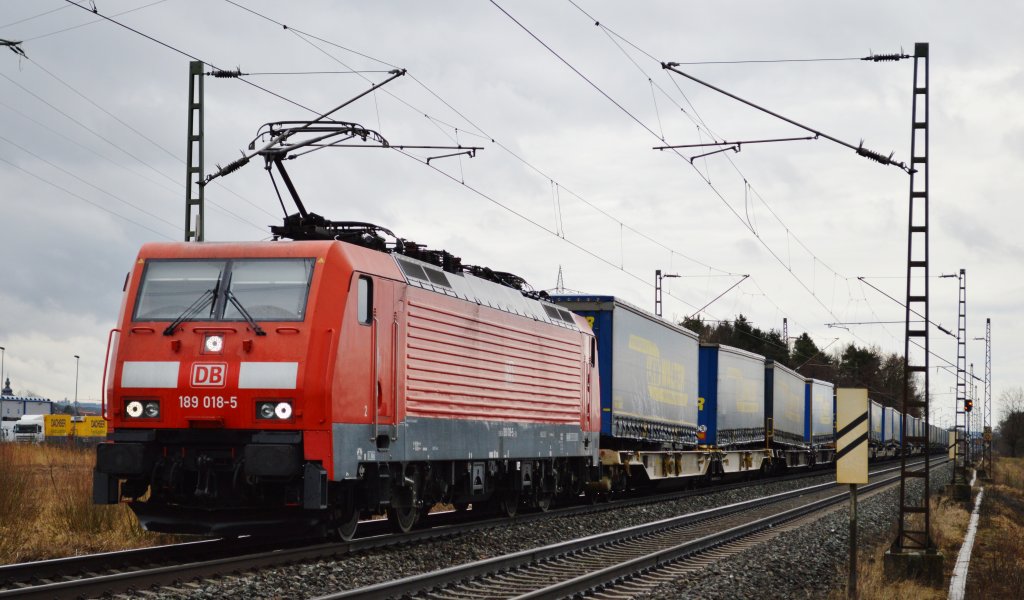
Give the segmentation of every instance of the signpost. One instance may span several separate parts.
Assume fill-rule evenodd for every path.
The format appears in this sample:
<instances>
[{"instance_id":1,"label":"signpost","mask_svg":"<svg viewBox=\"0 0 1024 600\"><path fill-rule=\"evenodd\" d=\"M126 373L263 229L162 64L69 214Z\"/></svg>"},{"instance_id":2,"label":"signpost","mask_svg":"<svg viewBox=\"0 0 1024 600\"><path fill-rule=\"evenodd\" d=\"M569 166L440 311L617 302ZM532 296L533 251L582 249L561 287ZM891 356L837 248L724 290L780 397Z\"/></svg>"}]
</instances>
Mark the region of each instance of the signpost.
<instances>
[{"instance_id":1,"label":"signpost","mask_svg":"<svg viewBox=\"0 0 1024 600\"><path fill-rule=\"evenodd\" d=\"M836 461L837 483L845 483L850 485L851 508L850 513L849 554L850 559L848 587L848 598L857 598L856 582L857 564L856 552L857 532L857 484L866 484L868 480L868 450L869 428L868 417L869 403L866 389L840 388L835 391L837 395L836 410Z\"/></svg>"}]
</instances>

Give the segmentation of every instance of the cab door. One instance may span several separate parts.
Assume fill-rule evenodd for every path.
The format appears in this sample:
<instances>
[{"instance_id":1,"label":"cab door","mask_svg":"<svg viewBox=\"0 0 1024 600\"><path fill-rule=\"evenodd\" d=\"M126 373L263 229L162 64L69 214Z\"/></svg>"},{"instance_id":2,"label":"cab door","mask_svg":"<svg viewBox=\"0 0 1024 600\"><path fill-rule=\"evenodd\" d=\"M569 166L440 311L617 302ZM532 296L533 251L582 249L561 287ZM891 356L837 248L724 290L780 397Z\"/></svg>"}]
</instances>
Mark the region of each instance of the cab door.
<instances>
[{"instance_id":1,"label":"cab door","mask_svg":"<svg viewBox=\"0 0 1024 600\"><path fill-rule=\"evenodd\" d=\"M354 306L350 306L355 323L351 324L345 370L351 373L351 383L347 390L349 396L362 407L363 421L369 425L368 441L374 442L380 451L388 449L395 438L396 412L396 370L397 323L398 319L395 303L396 286L394 281L367 274L357 274L353 281L350 298L354 298Z\"/></svg>"}]
</instances>

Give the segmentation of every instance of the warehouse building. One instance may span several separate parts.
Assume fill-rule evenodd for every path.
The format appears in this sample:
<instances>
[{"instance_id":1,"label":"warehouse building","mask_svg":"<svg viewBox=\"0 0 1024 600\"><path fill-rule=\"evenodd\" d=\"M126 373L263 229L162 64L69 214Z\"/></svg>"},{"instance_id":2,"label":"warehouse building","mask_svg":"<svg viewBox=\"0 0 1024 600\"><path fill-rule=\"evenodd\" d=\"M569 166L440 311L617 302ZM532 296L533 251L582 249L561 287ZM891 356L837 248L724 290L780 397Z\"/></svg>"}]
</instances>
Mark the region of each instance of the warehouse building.
<instances>
[{"instance_id":1,"label":"warehouse building","mask_svg":"<svg viewBox=\"0 0 1024 600\"><path fill-rule=\"evenodd\" d=\"M35 397L14 396L8 376L0 393L0 421L17 421L22 415L47 414L52 414L52 403L50 399Z\"/></svg>"}]
</instances>

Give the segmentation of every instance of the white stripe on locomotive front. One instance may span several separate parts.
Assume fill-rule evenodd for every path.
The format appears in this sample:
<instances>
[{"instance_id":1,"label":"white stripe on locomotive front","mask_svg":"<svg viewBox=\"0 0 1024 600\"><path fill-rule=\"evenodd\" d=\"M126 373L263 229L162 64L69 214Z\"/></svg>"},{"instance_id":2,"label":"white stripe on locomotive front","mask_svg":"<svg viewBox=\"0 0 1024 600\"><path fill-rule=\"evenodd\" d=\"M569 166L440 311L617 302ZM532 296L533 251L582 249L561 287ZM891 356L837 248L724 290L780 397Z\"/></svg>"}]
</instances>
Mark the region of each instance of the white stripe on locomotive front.
<instances>
[{"instance_id":1,"label":"white stripe on locomotive front","mask_svg":"<svg viewBox=\"0 0 1024 600\"><path fill-rule=\"evenodd\" d=\"M121 388L159 388L172 389L178 387L179 361L125 361L122 369Z\"/></svg>"}]
</instances>

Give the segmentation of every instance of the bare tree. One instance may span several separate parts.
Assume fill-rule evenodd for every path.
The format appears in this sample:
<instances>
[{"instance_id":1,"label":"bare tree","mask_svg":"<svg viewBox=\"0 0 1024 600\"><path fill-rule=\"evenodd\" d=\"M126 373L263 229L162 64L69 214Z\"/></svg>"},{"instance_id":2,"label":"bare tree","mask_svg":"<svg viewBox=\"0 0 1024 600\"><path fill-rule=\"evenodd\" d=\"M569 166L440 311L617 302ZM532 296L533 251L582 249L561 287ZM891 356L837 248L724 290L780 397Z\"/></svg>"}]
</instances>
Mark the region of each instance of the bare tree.
<instances>
[{"instance_id":1,"label":"bare tree","mask_svg":"<svg viewBox=\"0 0 1024 600\"><path fill-rule=\"evenodd\" d=\"M1024 454L1024 388L1017 386L1003 391L1000 396L1001 410L1001 418L996 431L999 446L1001 450L1013 457Z\"/></svg>"}]
</instances>

